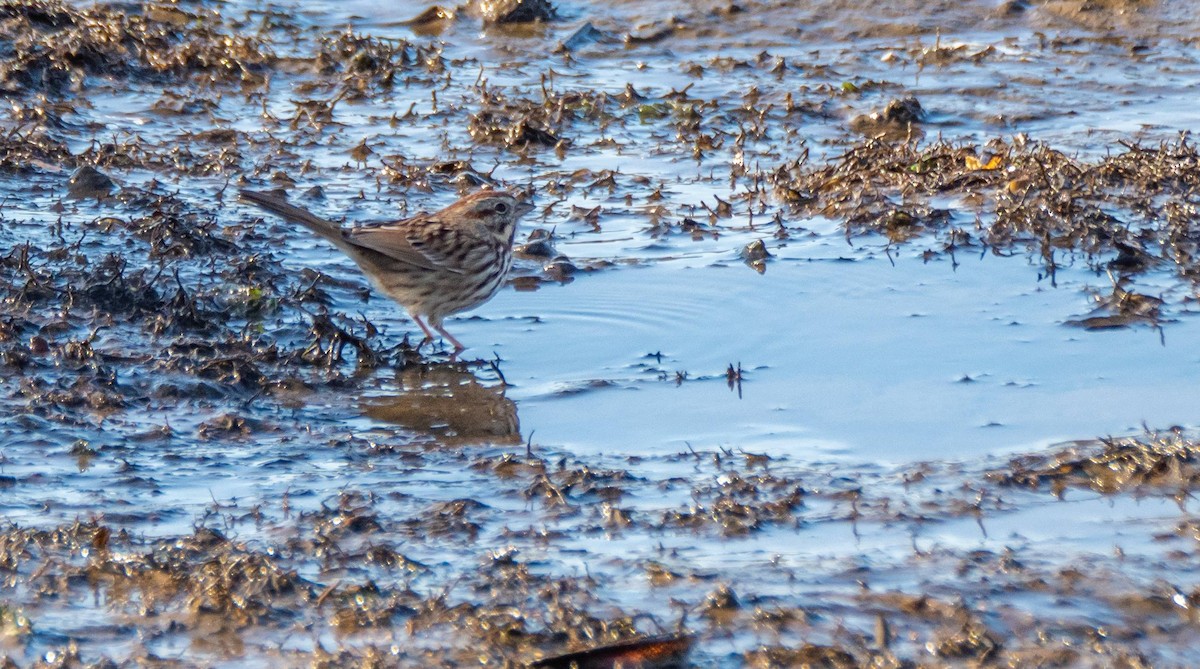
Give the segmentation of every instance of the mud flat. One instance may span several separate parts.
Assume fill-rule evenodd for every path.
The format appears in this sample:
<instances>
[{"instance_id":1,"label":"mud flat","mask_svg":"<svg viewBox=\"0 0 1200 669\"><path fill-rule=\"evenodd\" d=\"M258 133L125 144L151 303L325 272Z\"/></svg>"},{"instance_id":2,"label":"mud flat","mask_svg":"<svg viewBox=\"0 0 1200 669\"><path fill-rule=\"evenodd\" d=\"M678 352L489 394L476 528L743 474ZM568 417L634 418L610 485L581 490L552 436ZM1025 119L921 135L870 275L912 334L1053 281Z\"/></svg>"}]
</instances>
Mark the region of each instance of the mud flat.
<instances>
[{"instance_id":1,"label":"mud flat","mask_svg":"<svg viewBox=\"0 0 1200 669\"><path fill-rule=\"evenodd\" d=\"M640 666L644 667L1191 666L1197 659L1196 479L1198 186L1195 15L1171 4L1146 2L856 3L523 2L377 8L375 3L0 3L0 422L0 666ZM491 182L530 189L539 207L522 229L512 286L451 328L471 347L464 361L418 343L420 332L330 247L233 201L238 187L282 188L299 204L350 224L435 209Z\"/></svg>"}]
</instances>

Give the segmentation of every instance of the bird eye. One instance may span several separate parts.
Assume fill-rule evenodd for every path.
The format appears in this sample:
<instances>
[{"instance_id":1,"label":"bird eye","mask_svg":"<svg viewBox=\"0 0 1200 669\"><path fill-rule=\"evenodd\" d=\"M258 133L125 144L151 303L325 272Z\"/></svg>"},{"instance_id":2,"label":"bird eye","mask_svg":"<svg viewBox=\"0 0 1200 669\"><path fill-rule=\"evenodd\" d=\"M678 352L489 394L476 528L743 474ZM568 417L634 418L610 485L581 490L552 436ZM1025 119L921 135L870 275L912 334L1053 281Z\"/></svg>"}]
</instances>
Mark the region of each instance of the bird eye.
<instances>
[{"instance_id":1,"label":"bird eye","mask_svg":"<svg viewBox=\"0 0 1200 669\"><path fill-rule=\"evenodd\" d=\"M495 206L495 212L499 214L506 214L509 210L509 206L504 203L497 203Z\"/></svg>"}]
</instances>

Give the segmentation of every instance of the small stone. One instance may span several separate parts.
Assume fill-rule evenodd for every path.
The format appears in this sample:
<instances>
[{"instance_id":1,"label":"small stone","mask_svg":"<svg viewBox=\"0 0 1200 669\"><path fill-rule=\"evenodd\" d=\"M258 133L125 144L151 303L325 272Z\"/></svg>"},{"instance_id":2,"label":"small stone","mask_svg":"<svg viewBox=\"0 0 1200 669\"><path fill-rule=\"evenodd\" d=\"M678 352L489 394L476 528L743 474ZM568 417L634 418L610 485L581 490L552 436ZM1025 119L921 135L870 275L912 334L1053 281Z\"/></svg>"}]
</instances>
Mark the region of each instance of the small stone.
<instances>
[{"instance_id":1,"label":"small stone","mask_svg":"<svg viewBox=\"0 0 1200 669\"><path fill-rule=\"evenodd\" d=\"M744 247L741 253L743 259L752 261L768 259L771 256L762 240L755 240Z\"/></svg>"},{"instance_id":2,"label":"small stone","mask_svg":"<svg viewBox=\"0 0 1200 669\"><path fill-rule=\"evenodd\" d=\"M30 352L36 355L44 355L49 352L49 342L43 337L39 336L35 336L30 339L29 348Z\"/></svg>"},{"instance_id":3,"label":"small stone","mask_svg":"<svg viewBox=\"0 0 1200 669\"><path fill-rule=\"evenodd\" d=\"M882 120L886 122L906 124L919 122L924 119L925 113L918 99L912 95L901 99L894 99L889 102L882 113Z\"/></svg>"},{"instance_id":4,"label":"small stone","mask_svg":"<svg viewBox=\"0 0 1200 669\"><path fill-rule=\"evenodd\" d=\"M69 197L75 199L95 198L99 199L109 196L116 187L111 178L91 166L83 166L76 170L68 182L67 188Z\"/></svg>"},{"instance_id":5,"label":"small stone","mask_svg":"<svg viewBox=\"0 0 1200 669\"><path fill-rule=\"evenodd\" d=\"M569 282L578 269L566 256L559 255L543 267L544 272L548 278L561 283Z\"/></svg>"},{"instance_id":6,"label":"small stone","mask_svg":"<svg viewBox=\"0 0 1200 669\"><path fill-rule=\"evenodd\" d=\"M518 246L514 248L514 252L521 256L532 258L551 258L555 256L556 252L552 243L547 239L537 239Z\"/></svg>"},{"instance_id":7,"label":"small stone","mask_svg":"<svg viewBox=\"0 0 1200 669\"><path fill-rule=\"evenodd\" d=\"M550 21L556 17L556 11L553 5L546 0L480 0L476 8L486 24L498 24L527 23L539 21Z\"/></svg>"},{"instance_id":8,"label":"small stone","mask_svg":"<svg viewBox=\"0 0 1200 669\"><path fill-rule=\"evenodd\" d=\"M406 25L422 27L441 21L453 19L455 15L454 11L435 5L428 8L413 18L400 23Z\"/></svg>"},{"instance_id":9,"label":"small stone","mask_svg":"<svg viewBox=\"0 0 1200 669\"><path fill-rule=\"evenodd\" d=\"M568 52L572 52L586 46L604 39L605 34L599 30L595 28L591 22L587 22L559 45L555 50L556 53Z\"/></svg>"}]
</instances>

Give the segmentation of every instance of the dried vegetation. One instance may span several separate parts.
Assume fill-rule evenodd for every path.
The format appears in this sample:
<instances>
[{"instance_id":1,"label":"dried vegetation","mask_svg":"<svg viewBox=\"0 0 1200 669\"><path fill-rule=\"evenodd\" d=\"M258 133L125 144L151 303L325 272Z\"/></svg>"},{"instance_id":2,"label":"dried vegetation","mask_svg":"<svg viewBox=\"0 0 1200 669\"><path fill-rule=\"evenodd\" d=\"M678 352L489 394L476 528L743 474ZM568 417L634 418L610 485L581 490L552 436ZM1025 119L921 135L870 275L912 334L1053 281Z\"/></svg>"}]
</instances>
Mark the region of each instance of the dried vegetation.
<instances>
[{"instance_id":1,"label":"dried vegetation","mask_svg":"<svg viewBox=\"0 0 1200 669\"><path fill-rule=\"evenodd\" d=\"M1124 145L1120 152L1092 161L1074 158L1058 150L1019 137L1015 144L996 140L981 146L943 143L920 144L871 139L849 150L826 165L811 165L804 159L781 166L770 176L776 195L799 215L843 219L848 238L869 233L883 235L896 245L933 236L941 245L929 253L1030 253L1053 283L1059 265L1080 259L1097 272L1108 272L1113 278L1113 294L1097 297L1096 313L1067 323L1095 329L1162 322L1162 299L1128 289L1132 280L1147 271L1169 269L1196 294L1200 293L1200 267L1197 256L1200 243L1200 154L1188 137L1155 146Z\"/></svg>"},{"instance_id":2,"label":"dried vegetation","mask_svg":"<svg viewBox=\"0 0 1200 669\"><path fill-rule=\"evenodd\" d=\"M1055 453L1030 455L1013 461L1006 471L993 473L992 477L1002 484L1035 488L1048 487L1057 495L1064 495L1070 488L1085 488L1106 494L1129 493L1138 494L1172 494L1185 500L1200 482L1200 444L1177 431L1160 433L1151 433L1142 438L1104 439L1097 442L1085 442Z\"/></svg>"},{"instance_id":3,"label":"dried vegetation","mask_svg":"<svg viewBox=\"0 0 1200 669\"><path fill-rule=\"evenodd\" d=\"M441 46L333 30L312 36L290 16L264 9L237 21L206 3L89 4L12 0L0 3L0 85L10 106L0 137L0 176L24 181L51 215L0 211L0 357L6 414L49 443L105 426L120 437L122 485L156 487L138 474L139 446L185 438L189 449L219 443L229 452L262 434L345 450L348 460L427 464L420 450L520 443L520 429L497 364L444 365L424 360L406 341L345 310L363 299L362 285L288 265L277 254L278 237L170 184L170 180L264 178L286 187L316 167L304 156L342 140L341 109L411 86L431 101L429 116L402 107L391 114L392 127L423 132L454 121L471 143L517 160L597 146L641 149L631 135L697 163L731 151L730 183L752 184L744 199L703 204L682 218L662 205L664 183L610 169L542 174L539 186L548 199L595 191L645 200L651 238L675 234L715 240L732 218L783 204L771 222L778 237L789 235L787 217L825 216L843 223L848 238L879 233L895 245L940 240L935 253L1031 254L1049 277L1075 257L1113 276L1113 292L1097 297L1097 312L1073 323L1090 328L1162 323L1165 301L1132 289L1142 273L1166 268L1198 294L1200 154L1187 138L1150 147L1131 143L1100 159L1082 159L1025 138L975 145L917 141L926 115L914 98L846 124L867 137L830 161L782 158L780 167L746 166L744 148L795 134L800 120L836 118L820 99L766 103L756 87L730 103L688 93L557 89L548 74L540 95L477 83L466 103L437 100L453 77L475 79L479 62L449 58ZM571 575L505 546L508 541L545 545L632 535L734 542L823 524L946 522L1006 509L972 481L952 495L872 497L854 480L773 471L771 457L722 451L678 455L695 476L652 480L638 471L542 460L530 451L469 456L462 468L493 483L501 499L412 500L402 493L346 490L312 510L225 508L215 501L191 532L160 537L122 528L122 518L153 527L154 511L107 510L82 522L34 527L0 524L0 655L36 654L38 666L113 666L97 649L111 636L124 644L112 653L135 665L162 663L158 648L184 647L204 657L324 666L685 666L692 647L712 640L755 639L728 654L748 666L1058 666L1088 661L1139 666L1136 645L1091 622L1061 630L990 613L1007 605L997 590L1025 595L1064 591L1148 615L1156 629L1178 632L1191 623L1175 610L1200 601L1197 591L1154 590L1120 598L1067 572L1035 571L1007 554L954 554L932 568L979 578L958 592L905 593L869 590L866 569L846 576L862 590L802 606L728 586L726 576L662 549L661 560L622 565L679 613L671 619L623 610L604 593L626 586L586 572ZM1020 459L988 484L1187 496L1197 482L1195 442L1172 432ZM297 396L359 397L372 373L393 366L403 395L365 399L363 412L409 430L407 439L330 438L291 415ZM357 164L378 160L378 182L422 192L450 192L491 181L469 156L431 161L378 153L364 137L337 148ZM558 50L566 62L593 43L655 44L744 11L734 4L634 28L620 38L585 25ZM164 123L160 133L109 132L86 113L93 90L156 90L148 117ZM520 251L543 270L516 280L525 289L609 264L577 265L554 250L555 231L542 229ZM549 2L471 2L465 10L490 25L555 20ZM765 52L753 59L718 56L685 66L692 76L749 69L782 79L798 67ZM120 621L78 644L48 627L75 609ZM122 414L148 415L165 405L207 415L184 428L119 423ZM405 555L432 543L487 557L467 566L427 563ZM264 132L241 131L221 106L226 96L243 96L261 115ZM571 211L571 220L599 232L608 212L599 206ZM274 78L294 77L284 113L269 105ZM503 504L515 502L535 514L540 526L509 524ZM68 450L83 469L104 450L78 438ZM45 484L40 475L0 473L0 490ZM762 272L771 256L761 241L744 247L744 261ZM939 48L922 55L933 61L991 56ZM454 11L432 8L420 25L461 20ZM198 118L212 127L173 132L173 121ZM806 576L783 565L770 576L786 583ZM874 635L862 632L862 611L878 621ZM493 369L502 383L482 383L476 372ZM251 526L257 541L238 540L237 528ZM741 390L741 364L726 379ZM939 559L914 550L913 561Z\"/></svg>"}]
</instances>

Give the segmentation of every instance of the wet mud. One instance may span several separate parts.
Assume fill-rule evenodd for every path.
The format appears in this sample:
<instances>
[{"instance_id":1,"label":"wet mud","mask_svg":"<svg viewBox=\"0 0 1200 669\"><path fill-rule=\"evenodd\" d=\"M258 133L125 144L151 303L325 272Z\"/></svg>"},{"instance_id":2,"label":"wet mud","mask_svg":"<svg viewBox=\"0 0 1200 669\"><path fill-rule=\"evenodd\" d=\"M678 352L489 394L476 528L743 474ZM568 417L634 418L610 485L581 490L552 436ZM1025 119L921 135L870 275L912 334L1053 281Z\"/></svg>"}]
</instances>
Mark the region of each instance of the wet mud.
<instances>
[{"instance_id":1,"label":"wet mud","mask_svg":"<svg viewBox=\"0 0 1200 669\"><path fill-rule=\"evenodd\" d=\"M1200 277L1200 155L1190 134L1199 65L1192 12L1154 2L861 3L477 2L378 9L373 3L268 4L233 2L65 3L24 0L0 2L0 443L0 666L647 667L1188 666L1197 662L1197 446L1194 414L1139 429L1117 358L1187 402L1189 356ZM472 346L461 361L440 345L419 346L421 331L328 247L235 201L238 187L277 189L334 221L363 222L436 209L485 184L525 188L539 207L519 233L516 266L499 304L456 319ZM953 301L931 277L973 273L984 258L1005 268L987 292L1016 338L974 342L981 352L929 399L878 368L840 373L882 393L848 419L896 437L856 440L797 421L796 412L819 404L821 363L884 345L873 328L808 341L799 332L834 317L813 295L855 296L884 323L900 293L930 309ZM1040 423L994 449L960 437L1009 429L980 409L967 428L914 419L887 399L951 405L971 388L1020 416L1019 393L1057 376L1072 384L1050 411L1079 407L1096 426L1082 435ZM1051 369L1032 381L999 365L1027 345L1073 346L1084 341L1095 376ZM915 372L953 353L919 341L896 368ZM794 316L794 328L757 332L755 306ZM884 265L897 273L876 287L848 278ZM750 403L775 420L722 421ZM930 325L958 342L959 312ZM620 297L585 302L606 281ZM911 448L953 433L947 450ZM763 399L755 390L805 387Z\"/></svg>"}]
</instances>

